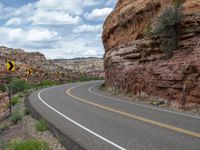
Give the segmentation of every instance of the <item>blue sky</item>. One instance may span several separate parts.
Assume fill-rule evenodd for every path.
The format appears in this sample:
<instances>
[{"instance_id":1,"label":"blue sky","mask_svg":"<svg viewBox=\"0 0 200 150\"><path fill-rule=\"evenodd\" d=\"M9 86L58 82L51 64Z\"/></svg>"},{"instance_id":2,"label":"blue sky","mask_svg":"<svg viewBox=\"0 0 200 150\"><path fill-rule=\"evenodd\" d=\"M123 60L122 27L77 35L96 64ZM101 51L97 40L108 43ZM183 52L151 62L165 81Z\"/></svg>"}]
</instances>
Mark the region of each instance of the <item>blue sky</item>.
<instances>
[{"instance_id":1,"label":"blue sky","mask_svg":"<svg viewBox=\"0 0 200 150\"><path fill-rule=\"evenodd\" d=\"M116 0L0 0L0 45L15 48L21 48L27 51L39 51L43 53L48 58L64 58L87 57L103 57L104 51L101 40L101 35L103 23L108 14L113 10Z\"/></svg>"}]
</instances>

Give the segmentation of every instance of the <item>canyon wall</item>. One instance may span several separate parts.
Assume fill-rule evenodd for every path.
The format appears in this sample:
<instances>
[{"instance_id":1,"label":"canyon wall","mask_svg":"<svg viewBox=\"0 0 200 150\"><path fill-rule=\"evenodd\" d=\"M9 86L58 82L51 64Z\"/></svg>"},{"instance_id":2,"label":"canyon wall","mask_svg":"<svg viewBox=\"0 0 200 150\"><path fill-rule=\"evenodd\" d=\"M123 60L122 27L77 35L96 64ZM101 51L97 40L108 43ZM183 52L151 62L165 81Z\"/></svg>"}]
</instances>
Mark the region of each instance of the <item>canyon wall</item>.
<instances>
[{"instance_id":1,"label":"canyon wall","mask_svg":"<svg viewBox=\"0 0 200 150\"><path fill-rule=\"evenodd\" d=\"M116 89L125 93L128 92L134 95L142 95L146 97L155 97L169 100L178 104L191 104L193 103L200 104L200 0L190 1L192 0L183 0L182 11L184 15L181 22L181 32L179 45L177 50L173 51L173 55L172 58L165 60L161 58L165 55L160 47L161 37L155 35L147 36L144 32L150 24L154 28L161 13L168 7L172 6L174 2L173 0L119 0L113 12L109 15L104 24L102 38L105 50L104 60L105 76L105 83L107 87Z\"/></svg>"}]
</instances>

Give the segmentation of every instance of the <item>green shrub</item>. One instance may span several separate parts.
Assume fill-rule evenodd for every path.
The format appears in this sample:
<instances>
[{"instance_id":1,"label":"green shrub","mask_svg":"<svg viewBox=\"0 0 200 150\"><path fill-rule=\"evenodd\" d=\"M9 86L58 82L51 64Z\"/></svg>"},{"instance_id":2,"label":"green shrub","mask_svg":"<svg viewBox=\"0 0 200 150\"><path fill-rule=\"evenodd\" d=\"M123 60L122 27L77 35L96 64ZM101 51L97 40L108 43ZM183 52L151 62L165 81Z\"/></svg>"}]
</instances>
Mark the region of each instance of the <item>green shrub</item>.
<instances>
[{"instance_id":1,"label":"green shrub","mask_svg":"<svg viewBox=\"0 0 200 150\"><path fill-rule=\"evenodd\" d=\"M22 118L22 114L20 112L16 111L12 113L11 118L11 122L15 124L17 124L19 120L20 121Z\"/></svg>"},{"instance_id":2,"label":"green shrub","mask_svg":"<svg viewBox=\"0 0 200 150\"><path fill-rule=\"evenodd\" d=\"M24 90L23 93L25 96L29 94L28 90Z\"/></svg>"},{"instance_id":3,"label":"green shrub","mask_svg":"<svg viewBox=\"0 0 200 150\"><path fill-rule=\"evenodd\" d=\"M1 86L0 84L0 91L5 92L6 92L6 87L3 83Z\"/></svg>"},{"instance_id":4,"label":"green shrub","mask_svg":"<svg viewBox=\"0 0 200 150\"><path fill-rule=\"evenodd\" d=\"M161 49L165 52L166 56L166 58L168 58L172 56L172 52L177 49L179 40L180 32L180 27L182 16L181 6L181 2L182 1L178 0L174 2L174 6L167 8L161 15L158 19L158 23L154 31L155 34L159 34L164 37L162 41L161 42Z\"/></svg>"},{"instance_id":5,"label":"green shrub","mask_svg":"<svg viewBox=\"0 0 200 150\"><path fill-rule=\"evenodd\" d=\"M24 111L24 115L30 115L31 111L29 109L25 108Z\"/></svg>"},{"instance_id":6,"label":"green shrub","mask_svg":"<svg viewBox=\"0 0 200 150\"><path fill-rule=\"evenodd\" d=\"M63 83L58 83L46 80L43 80L45 81L41 81L40 83L26 83L25 86L25 90L28 90L33 89L37 90L43 87L54 86L55 85L59 85Z\"/></svg>"},{"instance_id":7,"label":"green shrub","mask_svg":"<svg viewBox=\"0 0 200 150\"><path fill-rule=\"evenodd\" d=\"M146 37L147 36L151 34L153 29L151 25L152 24L148 24L144 30L143 33Z\"/></svg>"},{"instance_id":8,"label":"green shrub","mask_svg":"<svg viewBox=\"0 0 200 150\"><path fill-rule=\"evenodd\" d=\"M25 87L25 81L18 79L14 79L14 81L13 79L9 85L11 89L13 92L14 93L20 92L24 91Z\"/></svg>"},{"instance_id":9,"label":"green shrub","mask_svg":"<svg viewBox=\"0 0 200 150\"><path fill-rule=\"evenodd\" d=\"M15 96L13 98L12 96L11 102L12 107L13 106L17 104L19 99L20 98Z\"/></svg>"},{"instance_id":10,"label":"green shrub","mask_svg":"<svg viewBox=\"0 0 200 150\"><path fill-rule=\"evenodd\" d=\"M46 86L54 84L54 82L46 80L45 80L41 82L41 86Z\"/></svg>"},{"instance_id":11,"label":"green shrub","mask_svg":"<svg viewBox=\"0 0 200 150\"><path fill-rule=\"evenodd\" d=\"M86 76L82 76L77 80L73 80L70 82L81 82L95 80L103 80L103 78L99 77L92 77Z\"/></svg>"},{"instance_id":12,"label":"green shrub","mask_svg":"<svg viewBox=\"0 0 200 150\"><path fill-rule=\"evenodd\" d=\"M18 96L19 98L23 98L24 96L23 92L22 94L21 92Z\"/></svg>"},{"instance_id":13,"label":"green shrub","mask_svg":"<svg viewBox=\"0 0 200 150\"><path fill-rule=\"evenodd\" d=\"M42 119L40 119L35 125L37 131L43 132L44 131L48 130L48 124L46 120Z\"/></svg>"},{"instance_id":14,"label":"green shrub","mask_svg":"<svg viewBox=\"0 0 200 150\"><path fill-rule=\"evenodd\" d=\"M0 134L9 128L9 126L4 124L0 125Z\"/></svg>"},{"instance_id":15,"label":"green shrub","mask_svg":"<svg viewBox=\"0 0 200 150\"><path fill-rule=\"evenodd\" d=\"M46 142L35 140L29 140L23 141L11 140L7 146L8 149L11 150L50 150L49 146Z\"/></svg>"},{"instance_id":16,"label":"green shrub","mask_svg":"<svg viewBox=\"0 0 200 150\"><path fill-rule=\"evenodd\" d=\"M12 77L10 76L6 76L5 79L6 83L8 84L12 81Z\"/></svg>"},{"instance_id":17,"label":"green shrub","mask_svg":"<svg viewBox=\"0 0 200 150\"><path fill-rule=\"evenodd\" d=\"M27 90L36 88L40 85L33 83L26 83L25 88Z\"/></svg>"}]
</instances>

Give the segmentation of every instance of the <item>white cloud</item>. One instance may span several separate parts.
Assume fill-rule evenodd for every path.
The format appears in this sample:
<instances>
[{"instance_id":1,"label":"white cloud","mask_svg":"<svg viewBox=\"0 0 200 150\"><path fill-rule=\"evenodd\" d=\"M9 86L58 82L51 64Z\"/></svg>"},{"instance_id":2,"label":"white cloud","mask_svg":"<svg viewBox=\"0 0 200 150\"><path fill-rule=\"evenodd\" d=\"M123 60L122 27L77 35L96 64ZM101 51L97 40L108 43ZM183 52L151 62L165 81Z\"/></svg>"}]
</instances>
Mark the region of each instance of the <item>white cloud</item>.
<instances>
[{"instance_id":1,"label":"white cloud","mask_svg":"<svg viewBox=\"0 0 200 150\"><path fill-rule=\"evenodd\" d=\"M14 17L16 18L12 18L8 20L5 24L7 26L12 25L16 25L17 26L21 24L22 24L22 19L20 18Z\"/></svg>"},{"instance_id":2,"label":"white cloud","mask_svg":"<svg viewBox=\"0 0 200 150\"><path fill-rule=\"evenodd\" d=\"M52 12L44 11L37 11L35 15L31 18L32 23L35 25L55 25L72 24L76 24L80 22L80 17L77 16L73 17L66 13L62 12L50 11Z\"/></svg>"},{"instance_id":3,"label":"white cloud","mask_svg":"<svg viewBox=\"0 0 200 150\"><path fill-rule=\"evenodd\" d=\"M114 6L114 4L118 1L116 0L108 0L105 5L108 6Z\"/></svg>"},{"instance_id":4,"label":"white cloud","mask_svg":"<svg viewBox=\"0 0 200 150\"><path fill-rule=\"evenodd\" d=\"M27 17L35 14L35 12L36 8L35 3L29 3L29 4L21 6L22 7L17 8L13 11L10 11L10 15L15 17L18 16L23 17L25 19L24 17Z\"/></svg>"},{"instance_id":5,"label":"white cloud","mask_svg":"<svg viewBox=\"0 0 200 150\"><path fill-rule=\"evenodd\" d=\"M97 32L101 31L102 25L83 25L76 27L74 30L75 33L88 32Z\"/></svg>"},{"instance_id":6,"label":"white cloud","mask_svg":"<svg viewBox=\"0 0 200 150\"><path fill-rule=\"evenodd\" d=\"M83 57L95 57L102 56L103 54L103 50L102 46L94 46L96 47L90 46L86 46L87 42L92 40L91 39L90 37L77 37L75 38L69 38L65 40L57 42L60 47L56 50L54 51L59 51L59 53L60 55L55 56L57 55L53 54L55 55L48 55L49 57L54 58L66 58ZM93 40L96 42L98 42L94 40L96 39Z\"/></svg>"},{"instance_id":7,"label":"white cloud","mask_svg":"<svg viewBox=\"0 0 200 150\"><path fill-rule=\"evenodd\" d=\"M58 35L58 33L53 31L50 31L46 29L34 29L27 31L26 36L27 34L27 41L32 42L40 42L51 41L55 39Z\"/></svg>"},{"instance_id":8,"label":"white cloud","mask_svg":"<svg viewBox=\"0 0 200 150\"><path fill-rule=\"evenodd\" d=\"M21 46L28 44L26 43L37 42L46 42L51 41L56 39L58 35L58 33L54 31L50 31L46 29L38 29L24 30L20 28L14 28L16 29L10 28L1 27L0 29L0 33L1 37L0 38L1 44L7 44L11 43L15 45L18 44L23 45Z\"/></svg>"},{"instance_id":9,"label":"white cloud","mask_svg":"<svg viewBox=\"0 0 200 150\"><path fill-rule=\"evenodd\" d=\"M99 0L42 0L38 1L38 2L36 6L41 9L45 10L58 11L66 11L73 14L77 15L81 15L79 14L83 13L83 7L88 6L95 5L99 3Z\"/></svg>"},{"instance_id":10,"label":"white cloud","mask_svg":"<svg viewBox=\"0 0 200 150\"><path fill-rule=\"evenodd\" d=\"M82 0L41 0L36 4L37 8L39 8L43 10L50 11L65 11L78 15L82 13L83 12L80 1Z\"/></svg>"},{"instance_id":11,"label":"white cloud","mask_svg":"<svg viewBox=\"0 0 200 150\"><path fill-rule=\"evenodd\" d=\"M10 17L10 12L14 11L15 9L11 7L5 7L1 2L0 4L0 19L6 19Z\"/></svg>"},{"instance_id":12,"label":"white cloud","mask_svg":"<svg viewBox=\"0 0 200 150\"><path fill-rule=\"evenodd\" d=\"M85 15L84 15L86 19L91 20L104 20L106 17L107 16L110 14L113 9L111 8L105 8L99 9L98 8L94 9L91 13L85 13Z\"/></svg>"}]
</instances>

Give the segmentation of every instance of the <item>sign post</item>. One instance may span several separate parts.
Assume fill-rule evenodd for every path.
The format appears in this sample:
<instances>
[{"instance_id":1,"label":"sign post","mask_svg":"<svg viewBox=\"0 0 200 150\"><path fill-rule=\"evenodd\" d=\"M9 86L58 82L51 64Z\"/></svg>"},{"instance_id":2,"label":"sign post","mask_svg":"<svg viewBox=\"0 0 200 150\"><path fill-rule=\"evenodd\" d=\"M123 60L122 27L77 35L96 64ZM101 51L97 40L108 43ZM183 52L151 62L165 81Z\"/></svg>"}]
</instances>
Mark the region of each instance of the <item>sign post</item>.
<instances>
[{"instance_id":1,"label":"sign post","mask_svg":"<svg viewBox=\"0 0 200 150\"><path fill-rule=\"evenodd\" d=\"M13 72L15 71L15 62L13 61L7 61L6 64L6 68L7 72L10 72L8 73ZM9 98L9 107L10 115L12 112L12 106L11 102L12 96L12 90L10 85L8 86ZM6 74L9 76L10 74ZM11 78L12 78L12 74L11 74Z\"/></svg>"},{"instance_id":2,"label":"sign post","mask_svg":"<svg viewBox=\"0 0 200 150\"><path fill-rule=\"evenodd\" d=\"M12 107L11 100L12 96L11 95L11 88L9 84L8 88L9 92L9 110L11 115L12 111Z\"/></svg>"}]
</instances>

